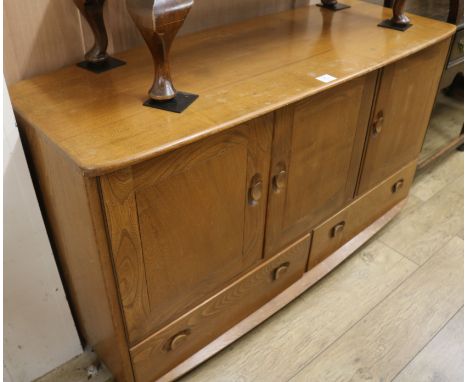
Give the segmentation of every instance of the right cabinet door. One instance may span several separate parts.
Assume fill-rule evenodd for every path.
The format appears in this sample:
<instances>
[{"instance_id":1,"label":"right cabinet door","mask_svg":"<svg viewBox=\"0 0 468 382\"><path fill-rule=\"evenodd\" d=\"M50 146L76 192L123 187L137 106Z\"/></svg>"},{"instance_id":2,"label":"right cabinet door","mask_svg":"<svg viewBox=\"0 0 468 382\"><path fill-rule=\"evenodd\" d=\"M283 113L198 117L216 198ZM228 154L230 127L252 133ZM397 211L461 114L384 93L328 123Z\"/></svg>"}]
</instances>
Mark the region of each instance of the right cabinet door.
<instances>
[{"instance_id":1,"label":"right cabinet door","mask_svg":"<svg viewBox=\"0 0 468 382\"><path fill-rule=\"evenodd\" d=\"M367 146L358 193L362 194L392 175L417 157L421 149L437 91L440 78L446 59L449 43L448 39L411 56L385 67L382 71L376 102L368 133Z\"/></svg>"}]
</instances>

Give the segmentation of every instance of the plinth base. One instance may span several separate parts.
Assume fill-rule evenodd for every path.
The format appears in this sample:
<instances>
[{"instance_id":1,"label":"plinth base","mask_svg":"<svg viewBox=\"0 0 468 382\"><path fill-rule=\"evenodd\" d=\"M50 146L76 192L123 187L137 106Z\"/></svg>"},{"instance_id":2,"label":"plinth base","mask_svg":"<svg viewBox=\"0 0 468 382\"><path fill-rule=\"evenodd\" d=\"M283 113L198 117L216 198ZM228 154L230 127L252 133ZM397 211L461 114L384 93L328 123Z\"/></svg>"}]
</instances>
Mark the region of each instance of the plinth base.
<instances>
[{"instance_id":1,"label":"plinth base","mask_svg":"<svg viewBox=\"0 0 468 382\"><path fill-rule=\"evenodd\" d=\"M123 61L109 56L105 61L98 63L94 63L86 61L83 61L77 64L77 66L84 69L92 72L98 74L105 72L124 65L127 63Z\"/></svg>"},{"instance_id":2,"label":"plinth base","mask_svg":"<svg viewBox=\"0 0 468 382\"><path fill-rule=\"evenodd\" d=\"M378 24L379 27L382 27L396 30L401 31L405 31L411 27L413 25L410 23L405 25L403 24L397 24L393 22L389 19L387 19Z\"/></svg>"},{"instance_id":3,"label":"plinth base","mask_svg":"<svg viewBox=\"0 0 468 382\"><path fill-rule=\"evenodd\" d=\"M145 106L159 109L176 113L181 113L191 105L199 96L195 94L183 92L177 92L176 97L170 100L162 101L158 101L151 99L146 100L143 105Z\"/></svg>"}]
</instances>

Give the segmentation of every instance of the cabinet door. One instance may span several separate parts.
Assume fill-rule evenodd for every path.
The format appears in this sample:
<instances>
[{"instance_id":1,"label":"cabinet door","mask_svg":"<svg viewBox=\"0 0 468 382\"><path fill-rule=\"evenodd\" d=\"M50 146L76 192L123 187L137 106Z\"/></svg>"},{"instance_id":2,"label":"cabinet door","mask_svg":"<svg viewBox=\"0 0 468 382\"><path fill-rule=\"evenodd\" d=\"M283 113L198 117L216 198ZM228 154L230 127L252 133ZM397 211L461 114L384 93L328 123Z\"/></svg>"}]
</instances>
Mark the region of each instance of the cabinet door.
<instances>
[{"instance_id":1,"label":"cabinet door","mask_svg":"<svg viewBox=\"0 0 468 382\"><path fill-rule=\"evenodd\" d=\"M268 186L273 120L273 116L269 115L178 150L140 165L102 177L101 183L115 267L130 344L134 344L202 302L227 285L235 278L261 261Z\"/></svg>"},{"instance_id":2,"label":"cabinet door","mask_svg":"<svg viewBox=\"0 0 468 382\"><path fill-rule=\"evenodd\" d=\"M266 254L270 256L338 211L352 198L355 191L376 80L376 73L371 73L279 110L276 115L272 154L272 163L265 249Z\"/></svg>"},{"instance_id":3,"label":"cabinet door","mask_svg":"<svg viewBox=\"0 0 468 382\"><path fill-rule=\"evenodd\" d=\"M449 41L447 40L388 66L383 69L376 103L368 134L368 141L359 189L359 195L364 193L399 170L417 157L421 149L436 95L440 78L447 55Z\"/></svg>"}]
</instances>

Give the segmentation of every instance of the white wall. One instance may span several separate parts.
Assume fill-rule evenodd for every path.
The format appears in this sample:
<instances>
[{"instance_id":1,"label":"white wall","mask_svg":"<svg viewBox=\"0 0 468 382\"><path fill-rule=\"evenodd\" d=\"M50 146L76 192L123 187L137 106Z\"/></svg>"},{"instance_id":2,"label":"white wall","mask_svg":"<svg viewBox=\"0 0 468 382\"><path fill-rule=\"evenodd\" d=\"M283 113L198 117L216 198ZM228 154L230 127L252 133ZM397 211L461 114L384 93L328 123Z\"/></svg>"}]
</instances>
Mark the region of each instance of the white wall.
<instances>
[{"instance_id":1,"label":"white wall","mask_svg":"<svg viewBox=\"0 0 468 382\"><path fill-rule=\"evenodd\" d=\"M43 375L82 352L82 350L47 236L21 144L5 83L3 87L4 103L4 127L3 131L4 147L3 159L4 215L4 342L4 380L11 382L28 382Z\"/></svg>"}]
</instances>

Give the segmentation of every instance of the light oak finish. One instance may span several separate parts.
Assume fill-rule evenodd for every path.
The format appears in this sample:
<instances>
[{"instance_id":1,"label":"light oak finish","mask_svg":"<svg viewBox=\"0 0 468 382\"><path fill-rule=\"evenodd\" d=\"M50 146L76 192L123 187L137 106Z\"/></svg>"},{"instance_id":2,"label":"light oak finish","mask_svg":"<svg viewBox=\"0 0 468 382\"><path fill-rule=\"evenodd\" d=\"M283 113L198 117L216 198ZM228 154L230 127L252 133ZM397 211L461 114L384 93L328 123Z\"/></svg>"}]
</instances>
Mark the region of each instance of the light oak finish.
<instances>
[{"instance_id":1,"label":"light oak finish","mask_svg":"<svg viewBox=\"0 0 468 382\"><path fill-rule=\"evenodd\" d=\"M313 243L309 259L308 268L310 270L316 266L337 249L369 225L386 211L402 200L406 198L409 192L416 169L416 161L414 161L367 193L356 200L344 209L313 230ZM397 184L402 186L397 188Z\"/></svg>"},{"instance_id":2,"label":"light oak finish","mask_svg":"<svg viewBox=\"0 0 468 382\"><path fill-rule=\"evenodd\" d=\"M199 382L220 380L273 380L286 381L297 373L308 359L318 354L350 328L393 289L415 270L416 265L383 244L376 243L359 251L341 266L337 267L402 211L406 201L402 201L345 245L330 256L312 271L307 272L300 281L294 284L261 308L161 378L159 382L173 381L224 348L226 350L182 379L182 381ZM242 336L274 314L277 313L249 335L236 342ZM313 289L308 289L335 268L337 269ZM281 309L295 299L287 308ZM303 296L297 297L308 290Z\"/></svg>"},{"instance_id":3,"label":"light oak finish","mask_svg":"<svg viewBox=\"0 0 468 382\"><path fill-rule=\"evenodd\" d=\"M393 226L399 226L401 231L410 228L412 223L400 219L417 209L422 213L427 204L411 196L400 213L378 235L320 282L267 321L180 380L182 382L224 381L251 381L264 380L287 381L361 320L369 324L367 315L382 304L388 309L394 304L399 304L398 299L392 299L390 305L384 302L393 296L391 292L406 279L410 280L418 274L413 271L419 267L408 259L380 241L379 237ZM462 381L456 377L464 372L460 365L464 357L458 349L463 346L463 337L457 328L462 319L455 326L451 323L461 314L460 311L448 321L440 332L434 331L431 342L421 344L417 354L406 352L403 369L395 381L412 381L438 379L449 382ZM449 180L459 173L460 162L454 158L463 159L463 153L454 153L442 161L441 165L433 166L433 171L418 173L417 178L421 193L427 186L431 192L437 179ZM408 292L414 306L421 304L419 297L428 288L439 287L438 279L424 284L414 283ZM425 320L404 323L404 317L393 315L390 319L399 324L402 332L407 325L427 324ZM371 380L388 380L383 376L387 367L394 367L391 362L382 365ZM386 341L365 333L384 349L388 347ZM444 311L445 305L431 304L431 311ZM449 186L451 192L453 187L447 183L437 191L443 195ZM437 226L438 222L428 221L426 227ZM463 287L453 291L463 297ZM333 366L338 369L346 366L337 362ZM457 188L463 191L463 184L458 182ZM312 374L308 380L317 381ZM446 335L448 327L453 335ZM439 174L442 165L444 175ZM398 379L406 374L409 378ZM393 333L398 336L400 328ZM373 366L365 363L361 367ZM457 205L462 209L462 201ZM438 211L443 212L442 205Z\"/></svg>"},{"instance_id":4,"label":"light oak finish","mask_svg":"<svg viewBox=\"0 0 468 382\"><path fill-rule=\"evenodd\" d=\"M310 234L244 276L193 310L131 349L131 354L137 382L156 379L186 358L266 303L289 286L301 278L303 274L307 260L307 255L310 245ZM172 349L172 344L183 334L186 337L177 349ZM279 269L286 269L278 275Z\"/></svg>"},{"instance_id":5,"label":"light oak finish","mask_svg":"<svg viewBox=\"0 0 468 382\"><path fill-rule=\"evenodd\" d=\"M427 96L422 103L410 96L428 89L426 71L419 75L414 64L425 63L437 78L443 68L438 66L454 28L421 18L419 24L403 35L375 27L375 19L382 16L380 7L353 1L350 11L334 13L314 6L298 9L180 38L174 49L174 69L180 84L194 89L201 97L190 109L179 115L142 107L141 87L150 77L151 61L143 48L121 54L128 64L98 76L72 67L14 85L11 90L20 128L31 143L42 141L44 154L32 156L57 240L57 254L70 270L67 279L87 341L98 346L96 350L120 381L148 382L158 379L212 341L216 342L189 362L190 368L227 341L215 339L258 309L260 313L234 331L240 336L330 272L396 214L411 185L419 136L429 112ZM386 112L389 108L392 118L419 122L414 130L403 129L399 125L386 132ZM292 289L281 300L261 308L290 285ZM103 305L98 324L90 323L100 299ZM391 152L396 146L399 156L384 161L379 152ZM402 92L407 105L399 111L394 108ZM325 73L337 78L328 84L316 78ZM90 261L95 268L89 278L84 272ZM387 88L390 77L400 86ZM372 141L372 134L379 135L378 145ZM83 229L74 226L83 220ZM311 243L312 233L318 241Z\"/></svg>"},{"instance_id":6,"label":"light oak finish","mask_svg":"<svg viewBox=\"0 0 468 382\"><path fill-rule=\"evenodd\" d=\"M324 93L313 96L276 112L276 118L272 157L272 166L265 249L267 255L271 255L301 234L310 230L320 222L340 209L353 198L358 175L375 86L376 71L336 87Z\"/></svg>"},{"instance_id":7,"label":"light oak finish","mask_svg":"<svg viewBox=\"0 0 468 382\"><path fill-rule=\"evenodd\" d=\"M97 179L82 177L68 160L48 142L32 130L25 130L24 138L30 158L34 163L34 176L41 190L41 205L45 208L47 226L53 240L54 251L60 253L59 266L67 285L68 296L71 300L73 311L79 325L80 334L87 344L93 348L119 381L133 381L133 376L115 279L107 242L105 223L103 217ZM18 123L23 123L19 118Z\"/></svg>"},{"instance_id":8,"label":"light oak finish","mask_svg":"<svg viewBox=\"0 0 468 382\"><path fill-rule=\"evenodd\" d=\"M175 42L172 58L172 72L177 87L190 90L201 97L186 111L179 116L141 106L146 97L142 91L151 81L153 62L145 47L115 56L126 61L127 65L97 76L75 67L70 67L53 74L42 76L16 84L10 88L15 111L69 156L86 175L98 175L127 167L234 126L389 64L437 42L449 38L455 31L455 26L414 16L414 25L401 43L401 35L392 30L375 27L382 16L382 7L354 0L349 2L351 9L334 13L330 28L324 31L321 23L331 17L329 11L313 6L259 18L230 26L182 37ZM336 76L337 80L326 84L314 78L326 73ZM331 71L329 62L336 62Z\"/></svg>"},{"instance_id":9,"label":"light oak finish","mask_svg":"<svg viewBox=\"0 0 468 382\"><path fill-rule=\"evenodd\" d=\"M426 131L441 75L445 63L450 40L444 42L384 68L379 88L374 114L369 131L366 153L359 188L359 194L364 193L410 161L415 160L420 152Z\"/></svg>"},{"instance_id":10,"label":"light oak finish","mask_svg":"<svg viewBox=\"0 0 468 382\"><path fill-rule=\"evenodd\" d=\"M100 181L103 194L115 265L130 343L134 344L202 302L217 291L228 285L232 280L262 260L263 238L267 195L273 118L269 115L146 163L102 177ZM260 190L261 196L257 202L249 200L252 180L257 179L263 180Z\"/></svg>"},{"instance_id":11,"label":"light oak finish","mask_svg":"<svg viewBox=\"0 0 468 382\"><path fill-rule=\"evenodd\" d=\"M80 61L85 53L91 48L94 42L93 34L85 19L74 7L72 1L36 0L32 2L28 0L4 0L4 43L5 49L4 74L8 85L37 75L47 73ZM294 6L308 5L308 0L232 0L228 1L210 0L196 1L192 12L180 34L186 34L267 14L287 10ZM109 38L109 47L108 51L112 54L124 51L143 44L143 40L126 9L125 0L112 0L105 3L104 16Z\"/></svg>"}]
</instances>

